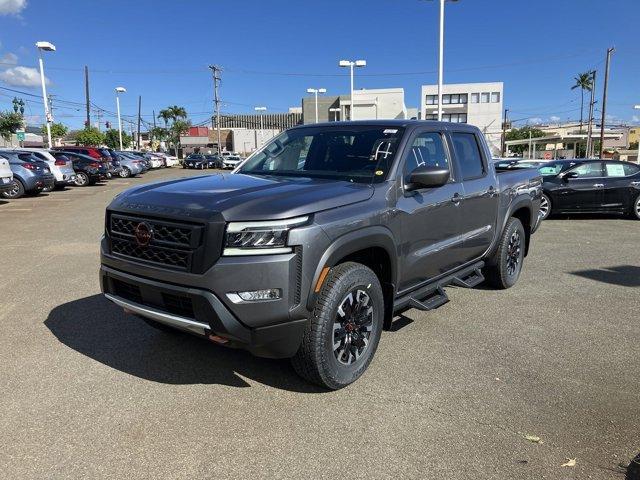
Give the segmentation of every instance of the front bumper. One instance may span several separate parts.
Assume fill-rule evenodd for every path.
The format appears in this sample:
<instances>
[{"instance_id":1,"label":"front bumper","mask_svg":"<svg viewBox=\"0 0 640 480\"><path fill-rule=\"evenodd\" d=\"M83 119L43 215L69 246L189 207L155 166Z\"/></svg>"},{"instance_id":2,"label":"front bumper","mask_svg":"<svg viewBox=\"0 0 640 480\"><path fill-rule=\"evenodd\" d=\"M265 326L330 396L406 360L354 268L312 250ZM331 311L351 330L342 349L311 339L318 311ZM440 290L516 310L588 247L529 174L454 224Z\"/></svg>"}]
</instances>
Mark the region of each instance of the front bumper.
<instances>
[{"instance_id":1,"label":"front bumper","mask_svg":"<svg viewBox=\"0 0 640 480\"><path fill-rule=\"evenodd\" d=\"M4 183L4 178L0 178L0 194L8 192L12 190L13 188L13 179L9 177L4 177L9 179L8 183Z\"/></svg>"},{"instance_id":2,"label":"front bumper","mask_svg":"<svg viewBox=\"0 0 640 480\"><path fill-rule=\"evenodd\" d=\"M258 356L273 358L287 358L293 356L298 349L308 320L304 318L273 325L250 327L237 318L231 310L211 291L152 280L116 270L103 264L100 271L101 289L106 298L132 313L202 337L217 338L217 343L222 343L227 346L245 349ZM267 306L263 302L262 309Z\"/></svg>"}]
</instances>

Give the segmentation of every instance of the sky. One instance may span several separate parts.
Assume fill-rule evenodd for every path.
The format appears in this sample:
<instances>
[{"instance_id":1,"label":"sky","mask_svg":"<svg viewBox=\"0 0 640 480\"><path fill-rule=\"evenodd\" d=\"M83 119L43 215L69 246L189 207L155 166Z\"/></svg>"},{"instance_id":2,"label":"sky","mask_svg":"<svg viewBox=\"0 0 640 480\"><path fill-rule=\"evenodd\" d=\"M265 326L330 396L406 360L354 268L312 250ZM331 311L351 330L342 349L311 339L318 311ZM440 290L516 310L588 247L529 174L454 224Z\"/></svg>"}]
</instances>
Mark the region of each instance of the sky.
<instances>
[{"instance_id":1,"label":"sky","mask_svg":"<svg viewBox=\"0 0 640 480\"><path fill-rule=\"evenodd\" d=\"M121 97L121 111L127 120L136 116L138 96L142 96L142 120L152 123L153 113L169 105L184 106L194 124L205 123L213 111L210 63L223 67L220 95L223 113L252 113L254 106L266 106L270 112L285 112L290 106L299 106L307 88L326 88L329 94L349 94L348 69L338 68L339 59L366 59L367 67L356 70L355 88L403 87L407 107L419 107L420 85L437 83L438 39L438 1L428 0L264 0L0 0L0 110L11 110L14 95L26 101L25 114L30 125L42 123L43 112L35 41L50 41L58 50L44 55L48 92L53 95L54 119L76 129L85 121L83 66L89 67L93 122L98 108L102 110L102 121L115 122L115 86L124 86L128 92ZM640 0L462 0L446 3L444 73L444 83L504 81L504 102L517 124L577 120L580 115L580 90L571 90L576 75L594 68L598 70L597 98L601 100L606 49L613 46L607 110L609 122L640 123L640 110L632 109L640 100Z\"/></svg>"}]
</instances>

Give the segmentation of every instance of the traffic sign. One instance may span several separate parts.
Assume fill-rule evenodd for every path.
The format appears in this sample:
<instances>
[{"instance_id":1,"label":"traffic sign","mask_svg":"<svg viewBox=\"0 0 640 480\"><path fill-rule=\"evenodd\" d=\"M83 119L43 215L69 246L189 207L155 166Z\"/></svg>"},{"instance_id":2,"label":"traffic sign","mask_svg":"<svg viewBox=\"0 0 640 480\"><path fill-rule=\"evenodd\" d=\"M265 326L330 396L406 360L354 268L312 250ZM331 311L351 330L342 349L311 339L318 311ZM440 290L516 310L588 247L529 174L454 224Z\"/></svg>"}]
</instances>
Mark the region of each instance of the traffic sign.
<instances>
[{"instance_id":1,"label":"traffic sign","mask_svg":"<svg viewBox=\"0 0 640 480\"><path fill-rule=\"evenodd\" d=\"M18 131L16 132L17 140L21 142L25 140L25 132L23 131Z\"/></svg>"}]
</instances>

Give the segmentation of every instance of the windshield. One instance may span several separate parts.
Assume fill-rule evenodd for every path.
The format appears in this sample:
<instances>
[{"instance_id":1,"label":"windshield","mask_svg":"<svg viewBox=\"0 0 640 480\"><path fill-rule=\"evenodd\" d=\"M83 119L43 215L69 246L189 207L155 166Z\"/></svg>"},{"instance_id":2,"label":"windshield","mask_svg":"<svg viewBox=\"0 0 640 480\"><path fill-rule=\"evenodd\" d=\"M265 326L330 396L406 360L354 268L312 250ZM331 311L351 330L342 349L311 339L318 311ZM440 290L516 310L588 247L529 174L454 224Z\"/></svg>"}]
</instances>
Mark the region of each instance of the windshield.
<instances>
[{"instance_id":1,"label":"windshield","mask_svg":"<svg viewBox=\"0 0 640 480\"><path fill-rule=\"evenodd\" d=\"M201 157L201 155L197 154L191 154L186 158L189 159L200 159Z\"/></svg>"},{"instance_id":2,"label":"windshield","mask_svg":"<svg viewBox=\"0 0 640 480\"><path fill-rule=\"evenodd\" d=\"M242 166L238 173L261 175L298 176L336 179L362 183L376 183L384 181L394 159L398 145L404 131L404 128L387 128L379 126L348 126L344 125L328 128L302 128L285 131L252 156Z\"/></svg>"}]
</instances>

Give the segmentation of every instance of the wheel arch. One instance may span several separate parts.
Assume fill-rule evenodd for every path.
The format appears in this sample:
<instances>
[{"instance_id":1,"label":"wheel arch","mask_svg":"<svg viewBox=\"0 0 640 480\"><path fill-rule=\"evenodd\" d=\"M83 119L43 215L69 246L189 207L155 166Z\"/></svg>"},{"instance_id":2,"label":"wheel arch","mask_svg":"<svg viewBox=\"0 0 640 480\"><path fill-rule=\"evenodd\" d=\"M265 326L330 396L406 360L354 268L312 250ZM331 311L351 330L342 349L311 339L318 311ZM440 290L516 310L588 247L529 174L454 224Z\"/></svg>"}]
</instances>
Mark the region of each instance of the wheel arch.
<instances>
[{"instance_id":1,"label":"wheel arch","mask_svg":"<svg viewBox=\"0 0 640 480\"><path fill-rule=\"evenodd\" d=\"M336 239L326 250L317 265L313 276L307 301L307 309L312 312L317 296L317 291L324 281L323 271L326 267L331 268L339 264L349 261L360 263L370 268L379 278L385 298L385 326L391 320L390 316L393 306L393 299L397 283L398 268L395 243L392 234L386 227L374 226L351 232Z\"/></svg>"}]
</instances>

